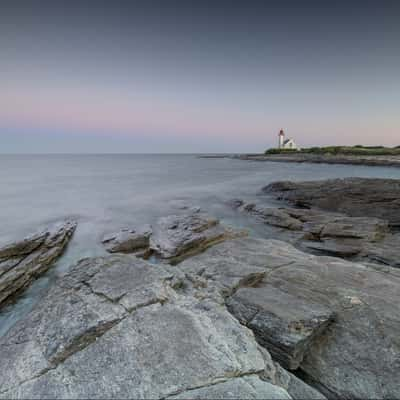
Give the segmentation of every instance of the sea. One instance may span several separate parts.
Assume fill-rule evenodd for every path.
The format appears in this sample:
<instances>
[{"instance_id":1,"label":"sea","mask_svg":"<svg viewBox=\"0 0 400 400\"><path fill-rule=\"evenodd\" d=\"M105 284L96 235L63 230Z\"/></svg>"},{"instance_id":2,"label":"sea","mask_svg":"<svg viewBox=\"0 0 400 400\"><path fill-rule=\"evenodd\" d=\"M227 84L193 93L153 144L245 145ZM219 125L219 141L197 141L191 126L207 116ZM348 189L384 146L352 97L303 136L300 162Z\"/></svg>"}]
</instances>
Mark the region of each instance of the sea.
<instances>
[{"instance_id":1,"label":"sea","mask_svg":"<svg viewBox=\"0 0 400 400\"><path fill-rule=\"evenodd\" d=\"M18 300L0 311L0 336L5 334L10 327L27 313L43 297L53 281L67 272L69 268L81 258L106 254L100 240L106 234L126 227L131 228L153 223L161 216L176 213L184 205L198 207L218 218L226 225L248 229L250 234L271 238L274 233L256 221L232 210L227 204L233 197L255 202L261 199L261 188L274 181L281 180L299 181L346 177L379 177L400 179L400 168L340 165L248 161L226 158L202 158L195 154L174 155L100 154L96 155L0 155L0 247L10 241L20 239L51 223L68 218L76 220L79 226L65 253L47 273L31 285ZM279 206L274 200L266 200L272 206Z\"/></svg>"}]
</instances>

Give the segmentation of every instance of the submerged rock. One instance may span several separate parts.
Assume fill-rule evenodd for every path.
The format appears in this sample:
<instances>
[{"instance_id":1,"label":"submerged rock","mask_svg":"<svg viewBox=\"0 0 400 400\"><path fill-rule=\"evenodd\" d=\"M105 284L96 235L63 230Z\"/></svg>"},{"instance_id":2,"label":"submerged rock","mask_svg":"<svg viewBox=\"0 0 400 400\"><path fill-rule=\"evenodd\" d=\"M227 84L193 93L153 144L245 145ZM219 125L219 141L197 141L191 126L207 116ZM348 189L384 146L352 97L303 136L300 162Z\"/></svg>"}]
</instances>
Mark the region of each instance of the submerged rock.
<instances>
[{"instance_id":1,"label":"submerged rock","mask_svg":"<svg viewBox=\"0 0 400 400\"><path fill-rule=\"evenodd\" d=\"M76 227L76 223L71 221L65 221L54 225L40 232L27 237L21 241L12 243L0 248L0 304L27 286L35 279L48 270L54 261L62 254Z\"/></svg>"}]
</instances>

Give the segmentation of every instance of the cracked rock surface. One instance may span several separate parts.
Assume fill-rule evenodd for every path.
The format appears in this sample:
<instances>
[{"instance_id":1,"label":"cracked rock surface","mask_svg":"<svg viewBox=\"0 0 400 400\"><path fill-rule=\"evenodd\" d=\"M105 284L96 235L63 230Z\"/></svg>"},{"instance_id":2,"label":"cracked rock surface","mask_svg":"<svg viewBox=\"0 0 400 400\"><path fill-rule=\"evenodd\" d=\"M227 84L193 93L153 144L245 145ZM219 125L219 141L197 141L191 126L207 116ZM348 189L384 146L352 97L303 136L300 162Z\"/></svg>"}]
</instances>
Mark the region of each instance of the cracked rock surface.
<instances>
[{"instance_id":1,"label":"cracked rock surface","mask_svg":"<svg viewBox=\"0 0 400 400\"><path fill-rule=\"evenodd\" d=\"M65 221L50 226L44 230L29 236L22 240L8 244L0 249L0 305L11 297L25 288L35 279L47 271L56 260L60 257L73 234L77 224L71 221Z\"/></svg>"},{"instance_id":2,"label":"cracked rock surface","mask_svg":"<svg viewBox=\"0 0 400 400\"><path fill-rule=\"evenodd\" d=\"M242 382L240 393L245 398L291 398L284 389L260 378L266 367L266 360L251 331L241 325L226 309L224 305L206 299L202 301L181 292L180 273L175 276L168 267L154 265L132 256L115 256L82 260L49 291L47 295L26 318L17 323L0 341L0 398L163 398L197 390L212 394L223 393L225 387L235 388Z\"/></svg>"},{"instance_id":3,"label":"cracked rock surface","mask_svg":"<svg viewBox=\"0 0 400 400\"><path fill-rule=\"evenodd\" d=\"M26 316L13 325L0 340L0 398L100 398L229 398L266 399L383 398L400 398L400 314L398 310L400 299L400 273L398 269L374 263L360 263L306 253L283 241L250 237L233 238L211 218L198 211L162 218L155 227L149 244L160 259L149 262L130 254L117 254L81 260L53 284L47 293ZM49 240L38 235L29 241L1 249L3 258L37 251ZM375 221L358 231L350 227L331 226L325 232L339 231L346 235L359 236L359 240L378 240ZM322 228L317 226L317 220L294 209L289 216L299 221L308 235L323 231L332 219L325 220ZM58 243L54 237L50 243Z\"/></svg>"},{"instance_id":4,"label":"cracked rock surface","mask_svg":"<svg viewBox=\"0 0 400 400\"><path fill-rule=\"evenodd\" d=\"M298 297L281 291L269 284L257 287L240 288L227 302L228 308L241 322L253 330L259 343L268 349L274 358L284 367L290 370L295 370L299 367L314 337L321 335L328 325L332 322L334 315L331 309L309 300L305 301Z\"/></svg>"},{"instance_id":5,"label":"cracked rock surface","mask_svg":"<svg viewBox=\"0 0 400 400\"><path fill-rule=\"evenodd\" d=\"M368 266L331 257L316 256L299 251L289 244L280 241L250 238L223 243L201 254L183 262L179 267L207 281L203 284L211 292L214 287L220 288L231 311L245 324L255 315L259 314L264 318L251 327L260 341L271 353L275 360L299 363L298 369L314 386L327 395L343 398L398 398L400 394L400 344L398 333L400 326L400 315L398 308L400 297L400 277L397 270L389 267L381 269L375 265ZM246 287L246 273L258 277Z\"/></svg>"}]
</instances>

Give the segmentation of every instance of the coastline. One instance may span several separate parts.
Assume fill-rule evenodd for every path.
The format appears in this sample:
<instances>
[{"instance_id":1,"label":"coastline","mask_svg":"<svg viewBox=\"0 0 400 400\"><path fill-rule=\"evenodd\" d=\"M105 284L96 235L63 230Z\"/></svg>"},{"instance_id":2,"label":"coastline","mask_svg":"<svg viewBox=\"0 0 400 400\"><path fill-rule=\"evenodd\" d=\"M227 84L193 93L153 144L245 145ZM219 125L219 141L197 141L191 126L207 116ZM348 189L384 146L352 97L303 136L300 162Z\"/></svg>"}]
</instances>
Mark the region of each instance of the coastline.
<instances>
[{"instance_id":1,"label":"coastline","mask_svg":"<svg viewBox=\"0 0 400 400\"><path fill-rule=\"evenodd\" d=\"M123 219L109 218L106 232L97 231L95 242L103 251L77 260L50 284L43 296L36 296L34 305L0 333L0 369L0 398L52 397L56 398L119 397L121 393L136 397L177 399L196 398L225 398L226 393L238 393L241 398L321 399L334 398L399 398L399 371L396 367L400 352L397 339L400 326L396 305L400 300L400 212L400 180L384 176L295 181L272 180L251 190L236 190L233 198L200 204L198 194L190 198L177 198L157 216L127 223L126 216L136 207L130 202ZM77 221L72 225L65 223L61 230L41 230L0 248L0 287L11 302L2 302L7 314L23 297L22 292L50 269L75 231ZM255 164L228 163L222 167L264 171ZM216 205L225 207L221 216L210 214ZM226 215L233 215L240 224L230 225ZM82 241L79 231L72 246ZM375 175L392 175L383 169ZM231 159L233 155L209 155ZM116 390L109 382L121 382ZM374 373L377 379L370 386L370 378ZM257 227L256 233L246 228ZM109 368L110 363L122 368ZM176 375L176 370L189 372ZM130 193L117 192L125 197Z\"/></svg>"},{"instance_id":2,"label":"coastline","mask_svg":"<svg viewBox=\"0 0 400 400\"><path fill-rule=\"evenodd\" d=\"M250 161L263 161L280 162L303 163L313 163L355 165L375 166L396 167L400 167L400 156L365 156L343 155L319 155L313 154L300 153L296 154L278 154L274 155L252 154L210 155L201 155L200 158L226 158Z\"/></svg>"}]
</instances>

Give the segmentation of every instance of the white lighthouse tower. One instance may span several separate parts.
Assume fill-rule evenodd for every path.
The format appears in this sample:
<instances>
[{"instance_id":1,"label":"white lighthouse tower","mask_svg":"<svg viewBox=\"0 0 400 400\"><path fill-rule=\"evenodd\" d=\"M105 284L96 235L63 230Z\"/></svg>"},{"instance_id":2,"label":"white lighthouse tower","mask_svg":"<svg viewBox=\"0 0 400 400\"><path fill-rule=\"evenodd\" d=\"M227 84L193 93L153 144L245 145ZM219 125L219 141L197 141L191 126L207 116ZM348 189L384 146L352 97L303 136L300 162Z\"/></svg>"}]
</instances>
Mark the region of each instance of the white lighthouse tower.
<instances>
[{"instance_id":1,"label":"white lighthouse tower","mask_svg":"<svg viewBox=\"0 0 400 400\"><path fill-rule=\"evenodd\" d=\"M278 134L279 140L279 144L278 148L280 149L284 148L284 141L285 135L283 130L282 128L279 132L279 136Z\"/></svg>"},{"instance_id":2,"label":"white lighthouse tower","mask_svg":"<svg viewBox=\"0 0 400 400\"><path fill-rule=\"evenodd\" d=\"M285 139L285 134L282 128L279 132L278 136L279 140L279 149L299 150L301 149L296 145L295 141L291 138L287 139Z\"/></svg>"}]
</instances>

